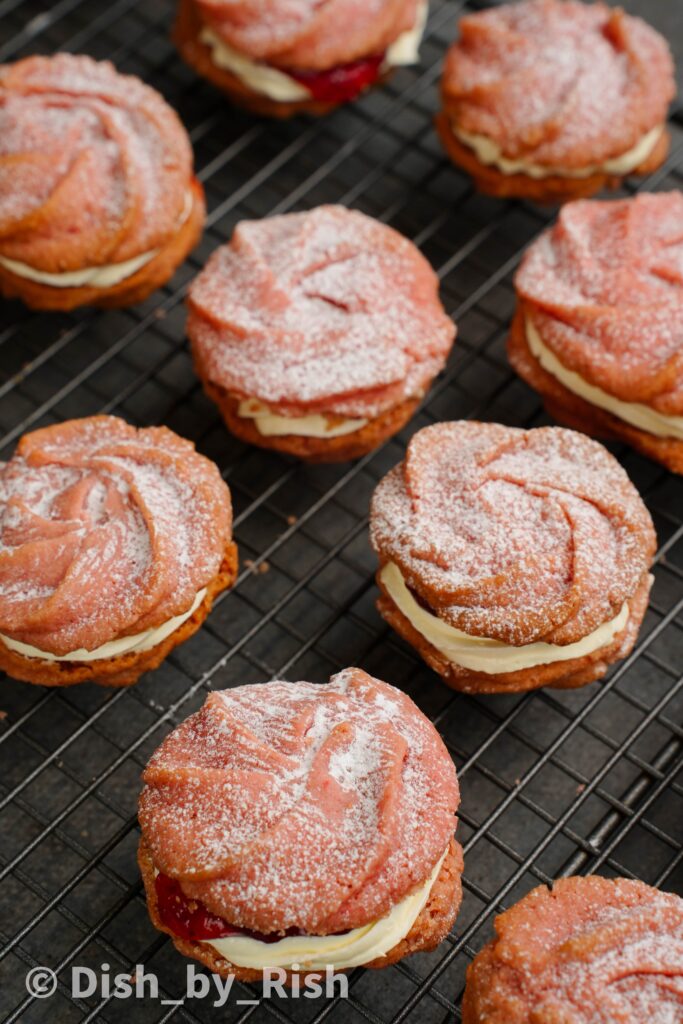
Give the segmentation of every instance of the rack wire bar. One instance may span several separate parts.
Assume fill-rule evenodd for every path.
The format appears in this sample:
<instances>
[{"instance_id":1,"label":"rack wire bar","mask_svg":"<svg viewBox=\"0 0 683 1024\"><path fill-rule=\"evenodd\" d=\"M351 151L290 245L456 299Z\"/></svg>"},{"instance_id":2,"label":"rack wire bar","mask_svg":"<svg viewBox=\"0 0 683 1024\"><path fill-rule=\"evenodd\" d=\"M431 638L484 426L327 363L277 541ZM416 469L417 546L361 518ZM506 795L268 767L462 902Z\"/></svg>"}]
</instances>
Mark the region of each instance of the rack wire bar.
<instances>
[{"instance_id":1,"label":"rack wire bar","mask_svg":"<svg viewBox=\"0 0 683 1024\"><path fill-rule=\"evenodd\" d=\"M474 417L529 427L548 422L537 399L509 369L503 347L514 302L511 277L524 251L554 214L529 204L485 199L444 158L432 128L442 56L461 13L486 3L433 0L420 67L403 69L383 87L322 121L268 122L237 111L181 64L168 38L175 0L64 0L51 6L37 0L0 0L0 61L63 49L112 59L122 71L139 75L167 96L190 130L210 212L203 242L171 282L140 306L128 310L38 314L6 302L0 311L0 458L7 458L24 431L71 417L110 411L140 425L164 422L216 461L232 490L242 570L231 593L222 595L201 631L132 689L112 691L91 686L48 691L2 678L0 732L0 1010L6 1022L233 1022L440 1024L458 1019L466 966L491 933L492 917L537 884L575 872L622 875L683 892L683 481L621 446L612 446L652 512L660 542L651 604L635 651L600 683L581 690L484 697L457 695L444 686L382 622L374 609L374 561L367 542L367 507L374 485L399 460L413 431L438 420ZM229 1004L218 1010L208 1001L185 1001L185 962L149 923L135 860L139 772L165 733L203 703L207 690L279 677L322 680L347 664L358 664L406 690L438 726L458 767L463 793L459 834L466 852L465 901L453 932L437 951L412 957L382 972L351 971L348 999L262 999L259 989L239 983ZM348 466L311 467L245 446L228 435L192 373L184 332L183 302L188 283L238 220L308 208L324 201L354 206L396 227L420 246L441 277L444 302L460 328L452 358L410 426L378 451ZM159 998L120 1002L111 995L71 996L70 968L106 964L124 973L142 962L159 977ZM678 107L671 116L672 150L666 165L643 183L627 183L626 192L680 188L683 176L683 115ZM42 964L57 970L57 990L50 999L35 999L24 986L26 971ZM676 43L674 6L629 0L627 9L663 19L661 26Z\"/></svg>"}]
</instances>

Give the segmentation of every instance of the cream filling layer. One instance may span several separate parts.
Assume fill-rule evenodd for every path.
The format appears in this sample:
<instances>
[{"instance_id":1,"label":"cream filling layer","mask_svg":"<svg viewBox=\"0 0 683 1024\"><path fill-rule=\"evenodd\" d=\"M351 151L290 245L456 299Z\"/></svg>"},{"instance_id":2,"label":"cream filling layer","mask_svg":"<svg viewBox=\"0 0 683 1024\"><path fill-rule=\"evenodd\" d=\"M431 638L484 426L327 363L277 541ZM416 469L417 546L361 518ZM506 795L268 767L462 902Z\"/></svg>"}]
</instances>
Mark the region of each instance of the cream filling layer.
<instances>
[{"instance_id":1,"label":"cream filling layer","mask_svg":"<svg viewBox=\"0 0 683 1024\"><path fill-rule=\"evenodd\" d=\"M160 249L154 249L122 262L60 273L45 272L19 261L0 256L0 265L9 270L17 276L56 288L85 287L109 288L132 276L155 257L159 253ZM189 217L194 200L191 192L188 192L182 214L178 223L178 231L182 227Z\"/></svg>"},{"instance_id":2,"label":"cream filling layer","mask_svg":"<svg viewBox=\"0 0 683 1024\"><path fill-rule=\"evenodd\" d=\"M323 970L329 967L343 969L362 965L384 955L407 935L427 902L448 851L446 850L437 863L427 881L393 908L387 916L343 934L326 936L290 936L270 944L247 936L235 935L202 943L210 946L233 965L257 970L281 968L289 969L296 965L305 970Z\"/></svg>"},{"instance_id":3,"label":"cream filling layer","mask_svg":"<svg viewBox=\"0 0 683 1024\"><path fill-rule=\"evenodd\" d=\"M253 420L260 434L264 436L278 436L291 435L320 438L332 438L342 436L359 430L368 423L368 419L348 419L332 424L324 415L314 414L297 417L283 416L275 414L266 406L254 399L249 399L239 402L238 415L242 418Z\"/></svg>"},{"instance_id":4,"label":"cream filling layer","mask_svg":"<svg viewBox=\"0 0 683 1024\"><path fill-rule=\"evenodd\" d=\"M625 627L629 617L629 606L625 602L618 615L575 643L560 645L538 642L516 647L494 639L469 635L445 622L419 605L408 588L397 566L389 561L381 570L380 578L393 602L418 632L434 646L450 662L469 670L490 674L507 673L586 656L610 644Z\"/></svg>"},{"instance_id":5,"label":"cream filling layer","mask_svg":"<svg viewBox=\"0 0 683 1024\"><path fill-rule=\"evenodd\" d=\"M480 163L495 167L503 173L509 175L521 173L538 180L556 175L565 178L585 178L597 173L624 175L629 173L639 166L650 154L659 140L664 129L664 125L658 125L643 136L636 145L626 152L616 157L608 159L601 164L594 164L581 168L564 168L560 166L549 167L524 160L504 157L497 142L486 136L467 132L452 123L451 129L456 137L473 151Z\"/></svg>"},{"instance_id":6,"label":"cream filling layer","mask_svg":"<svg viewBox=\"0 0 683 1024\"><path fill-rule=\"evenodd\" d=\"M554 377L568 390L595 406L607 411L624 422L657 437L683 440L683 416L674 416L661 413L643 404L623 401L584 380L579 374L566 368L555 355L543 343L538 332L528 316L525 329L529 349L544 370Z\"/></svg>"},{"instance_id":7,"label":"cream filling layer","mask_svg":"<svg viewBox=\"0 0 683 1024\"><path fill-rule=\"evenodd\" d=\"M277 102L295 102L311 99L311 93L309 89L285 72L262 62L256 61L231 47L210 28L204 26L199 35L199 40L210 49L213 64L232 73L248 88ZM386 51L384 67L402 66L416 63L419 58L419 48L428 16L428 3L419 6L415 25L397 38Z\"/></svg>"},{"instance_id":8,"label":"cream filling layer","mask_svg":"<svg viewBox=\"0 0 683 1024\"><path fill-rule=\"evenodd\" d=\"M79 649L64 655L57 655L15 640L0 633L0 639L8 648L25 657L39 659L51 662L88 662L116 657L132 653L141 653L152 649L167 638L193 615L206 596L206 587L198 592L191 607L185 612L175 616L159 626L151 628L138 634L123 637L108 642L93 650Z\"/></svg>"}]
</instances>

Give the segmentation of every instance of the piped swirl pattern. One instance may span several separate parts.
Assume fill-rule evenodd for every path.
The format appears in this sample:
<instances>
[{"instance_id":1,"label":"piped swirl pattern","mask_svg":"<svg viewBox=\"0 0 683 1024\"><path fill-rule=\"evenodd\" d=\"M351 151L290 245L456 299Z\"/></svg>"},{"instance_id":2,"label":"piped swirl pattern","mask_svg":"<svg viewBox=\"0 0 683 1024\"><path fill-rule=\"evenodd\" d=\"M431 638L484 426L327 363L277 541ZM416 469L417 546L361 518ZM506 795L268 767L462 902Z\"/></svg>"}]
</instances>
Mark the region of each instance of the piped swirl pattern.
<instances>
[{"instance_id":1,"label":"piped swirl pattern","mask_svg":"<svg viewBox=\"0 0 683 1024\"><path fill-rule=\"evenodd\" d=\"M194 451L194 446L165 428L135 429L116 417L99 416L48 427L25 435L12 459L0 467L0 633L58 656L84 648L90 651L119 636L140 633L190 609L198 592L218 574L231 534L232 513L229 492L214 464Z\"/></svg>"},{"instance_id":2,"label":"piped swirl pattern","mask_svg":"<svg viewBox=\"0 0 683 1024\"><path fill-rule=\"evenodd\" d=\"M188 137L177 116L158 93L134 77L119 75L110 62L62 53L49 58L36 56L0 68L0 255L51 274L121 263L163 247L178 231L190 200L193 157Z\"/></svg>"},{"instance_id":3,"label":"piped swirl pattern","mask_svg":"<svg viewBox=\"0 0 683 1024\"><path fill-rule=\"evenodd\" d=\"M394 561L419 599L446 622L467 633L521 645L541 640L556 644L572 643L613 618L639 587L649 567L656 543L650 516L623 469L602 446L580 434L559 428L543 428L527 431L495 424L456 422L426 427L412 438L404 460L381 481L372 502L371 538L382 562Z\"/></svg>"},{"instance_id":4,"label":"piped swirl pattern","mask_svg":"<svg viewBox=\"0 0 683 1024\"><path fill-rule=\"evenodd\" d=\"M644 403L667 415L683 415L683 195L676 193L641 194L631 199L571 203L563 208L555 225L541 236L528 251L514 282L525 311L543 342L567 369L574 371L591 384L624 401Z\"/></svg>"},{"instance_id":5,"label":"piped swirl pattern","mask_svg":"<svg viewBox=\"0 0 683 1024\"><path fill-rule=\"evenodd\" d=\"M447 55L442 86L443 103L451 123L466 133L484 136L498 144L503 156L558 169L580 169L621 155L632 149L650 130L666 121L667 107L675 92L672 57L665 40L645 22L601 3L588 4L574 0L525 0L469 15L459 20L460 38Z\"/></svg>"},{"instance_id":6,"label":"piped swirl pattern","mask_svg":"<svg viewBox=\"0 0 683 1024\"><path fill-rule=\"evenodd\" d=\"M674 894L661 892L638 881L592 877L571 877L557 881L551 890L539 886L496 920L497 939L483 950L470 966L463 1008L463 1024L599 1024L670 1024L683 1018L683 900Z\"/></svg>"},{"instance_id":7,"label":"piped swirl pattern","mask_svg":"<svg viewBox=\"0 0 683 1024\"><path fill-rule=\"evenodd\" d=\"M239 223L229 245L218 248L190 289L188 332L201 377L238 397L256 398L276 411L296 415L319 412L349 417L373 417L410 398L420 395L444 364L456 332L439 301L437 276L416 247L394 230L358 212L335 206L323 206L307 212Z\"/></svg>"}]
</instances>

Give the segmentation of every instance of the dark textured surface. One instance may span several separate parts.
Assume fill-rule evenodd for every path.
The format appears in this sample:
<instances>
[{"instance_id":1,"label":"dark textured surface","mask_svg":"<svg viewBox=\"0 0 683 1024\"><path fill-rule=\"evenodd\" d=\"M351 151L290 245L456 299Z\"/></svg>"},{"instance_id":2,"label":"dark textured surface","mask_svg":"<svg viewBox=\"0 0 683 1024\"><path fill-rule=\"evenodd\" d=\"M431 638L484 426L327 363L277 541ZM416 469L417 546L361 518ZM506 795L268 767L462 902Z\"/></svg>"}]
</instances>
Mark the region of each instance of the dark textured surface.
<instances>
[{"instance_id":1,"label":"dark textured surface","mask_svg":"<svg viewBox=\"0 0 683 1024\"><path fill-rule=\"evenodd\" d=\"M434 420L470 416L529 426L545 422L537 397L513 376L504 357L504 338L514 302L510 278L523 250L552 215L528 205L482 199L443 158L431 126L440 61L462 3L434 3L420 68L402 70L382 89L321 123L270 124L234 111L179 63L168 40L172 0L62 0L54 4L0 0L0 60L61 47L113 58L123 70L140 74L166 95L190 128L210 207L209 227L197 252L167 287L135 310L43 316L6 304L0 314L0 458L8 456L22 432L40 424L106 409L141 424L162 422L192 439L218 462L233 490L243 569L235 590L221 601L202 632L135 688L114 694L88 685L57 694L3 679L0 730L0 874L0 1006L3 1019L22 1022L297 1021L450 1023L457 1012L466 964L490 934L492 915L540 882L571 871L632 875L677 891L683 890L683 677L683 481L622 447L614 449L647 500L661 540L652 603L635 654L603 683L576 692L476 699L452 694L383 626L374 609L373 560L366 538L367 503L376 480L400 459L411 432ZM241 985L222 1011L198 1001L176 1009L151 1000L69 999L70 966L108 963L121 972L142 961L159 974L163 998L179 999L184 989L185 963L149 925L135 861L135 811L141 767L164 734L202 702L206 690L280 676L320 680L351 662L403 687L438 724L460 771L463 795L460 835L466 854L465 903L452 935L437 952L413 958L380 974L354 971L348 1002L270 1000L249 1009L235 1003L259 994ZM241 445L229 437L193 377L184 337L183 286L239 219L312 206L321 202L342 202L384 219L419 243L442 277L444 302L459 323L459 338L448 369L409 428L375 455L352 465L308 468ZM624 4L647 14L680 49L683 8L667 0ZM52 999L29 1001L24 986L25 971L39 962L60 968L60 990ZM675 119L673 156L646 187L679 188L683 132Z\"/></svg>"}]
</instances>

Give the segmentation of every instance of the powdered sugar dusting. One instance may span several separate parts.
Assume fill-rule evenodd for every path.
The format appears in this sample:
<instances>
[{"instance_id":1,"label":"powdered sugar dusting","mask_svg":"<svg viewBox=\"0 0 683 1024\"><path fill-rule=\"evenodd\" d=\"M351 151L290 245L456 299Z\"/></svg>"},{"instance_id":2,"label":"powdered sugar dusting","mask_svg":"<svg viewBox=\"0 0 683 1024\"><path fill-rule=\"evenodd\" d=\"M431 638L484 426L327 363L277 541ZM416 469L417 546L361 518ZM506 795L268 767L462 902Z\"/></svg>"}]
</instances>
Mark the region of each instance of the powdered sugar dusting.
<instances>
[{"instance_id":1,"label":"powdered sugar dusting","mask_svg":"<svg viewBox=\"0 0 683 1024\"><path fill-rule=\"evenodd\" d=\"M349 929L381 915L427 877L449 842L459 798L454 766L435 729L406 696L359 670L351 668L333 677L327 685L275 682L211 694L203 708L169 736L147 766L139 813L144 837L160 870L181 879L184 891L236 925L265 932L295 928L324 934Z\"/></svg>"},{"instance_id":2,"label":"powdered sugar dusting","mask_svg":"<svg viewBox=\"0 0 683 1024\"><path fill-rule=\"evenodd\" d=\"M292 214L238 225L230 245L217 250L191 288L188 332L203 375L222 388L241 397L255 398L280 412L318 411L345 416L372 416L422 392L444 364L456 330L439 303L437 277L414 245L391 229L359 213L330 205L303 214Z\"/></svg>"},{"instance_id":3,"label":"powdered sugar dusting","mask_svg":"<svg viewBox=\"0 0 683 1024\"><path fill-rule=\"evenodd\" d=\"M25 436L11 461L0 467L0 633L59 655L83 648L91 650L119 636L141 632L189 609L197 593L217 574L231 531L230 496L215 466L195 452L193 446L162 427L137 431L115 417L94 417L40 430Z\"/></svg>"},{"instance_id":4,"label":"powdered sugar dusting","mask_svg":"<svg viewBox=\"0 0 683 1024\"><path fill-rule=\"evenodd\" d=\"M372 501L371 540L382 561L395 561L412 589L441 619L466 632L520 645L542 640L558 644L574 642L615 616L638 587L651 562L656 542L649 514L622 468L600 444L569 430L546 428L528 431L491 424L462 422L438 424L420 431L411 439L405 460L379 483Z\"/></svg>"},{"instance_id":5,"label":"powdered sugar dusting","mask_svg":"<svg viewBox=\"0 0 683 1024\"><path fill-rule=\"evenodd\" d=\"M174 234L185 204L192 173L192 152L182 124L160 95L134 77L119 75L109 62L97 62L88 57L59 54L53 57L33 57L0 68L0 253L51 273L123 261L161 246ZM49 213L42 224L38 218L49 201ZM32 222L29 231L25 222L30 215Z\"/></svg>"},{"instance_id":6,"label":"powdered sugar dusting","mask_svg":"<svg viewBox=\"0 0 683 1024\"><path fill-rule=\"evenodd\" d=\"M460 21L460 40L448 51L442 87L445 108L454 124L465 131L495 139L506 158L522 158L547 167L582 168L628 152L646 133L666 120L667 107L675 92L672 58L666 41L643 21L601 3L588 4L574 0L526 0L469 15Z\"/></svg>"},{"instance_id":7,"label":"powdered sugar dusting","mask_svg":"<svg viewBox=\"0 0 683 1024\"><path fill-rule=\"evenodd\" d=\"M617 201L571 203L563 207L557 223L531 246L514 281L519 295L528 304L534 324L543 341L569 369L579 373L587 381L626 402L644 402L665 414L683 415L683 196L678 192L641 195Z\"/></svg>"},{"instance_id":8,"label":"powdered sugar dusting","mask_svg":"<svg viewBox=\"0 0 683 1024\"><path fill-rule=\"evenodd\" d=\"M404 32L416 23L418 0L246 0L196 0L202 21L236 50L254 59L263 60L278 66L310 70L326 69L370 55L382 53Z\"/></svg>"},{"instance_id":9,"label":"powdered sugar dusting","mask_svg":"<svg viewBox=\"0 0 683 1024\"><path fill-rule=\"evenodd\" d=\"M683 900L673 894L660 892L644 884L623 879L609 880L594 876L569 878L556 883L551 892L543 887L535 890L496 921L497 940L474 962L469 979L479 1020L505 1019L513 1024L531 1019L569 1021L573 1024L645 1024L678 1024L683 1018ZM514 1012L498 1017L514 995Z\"/></svg>"}]
</instances>

